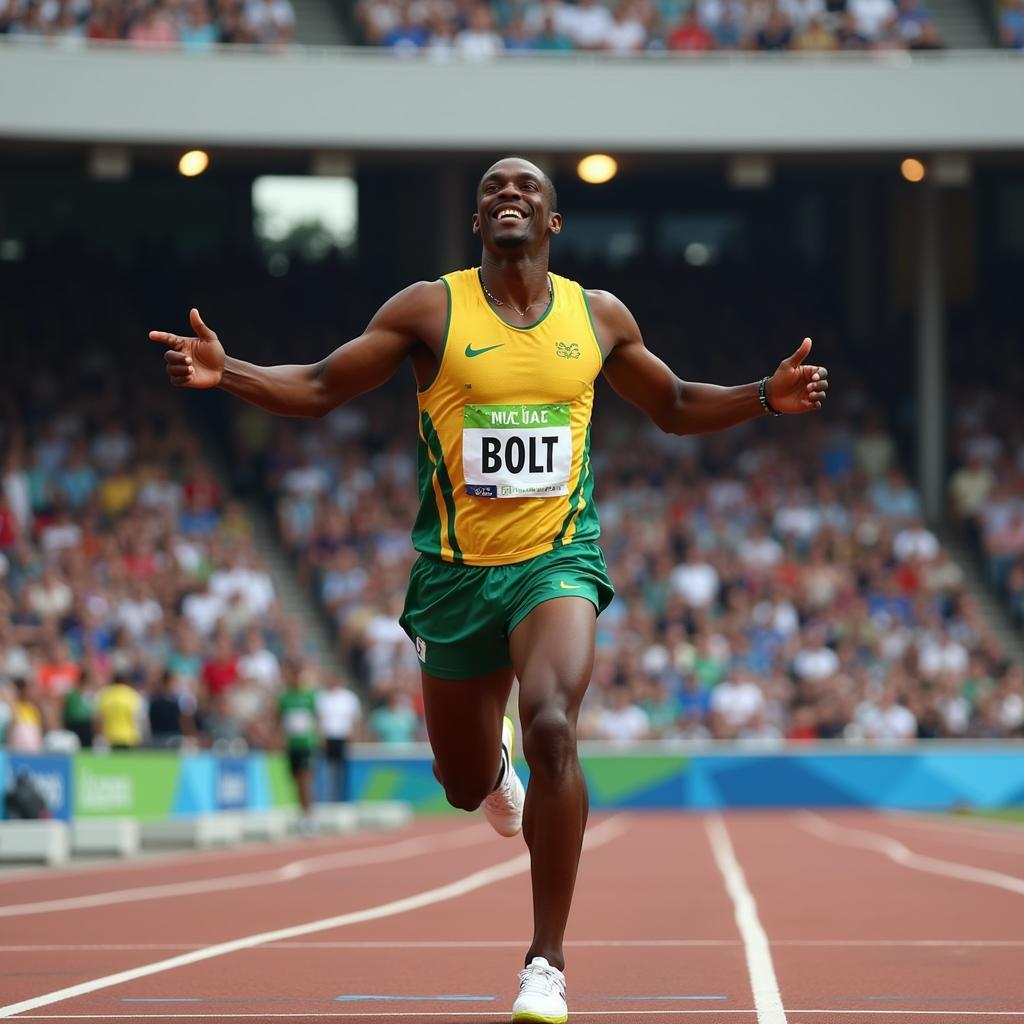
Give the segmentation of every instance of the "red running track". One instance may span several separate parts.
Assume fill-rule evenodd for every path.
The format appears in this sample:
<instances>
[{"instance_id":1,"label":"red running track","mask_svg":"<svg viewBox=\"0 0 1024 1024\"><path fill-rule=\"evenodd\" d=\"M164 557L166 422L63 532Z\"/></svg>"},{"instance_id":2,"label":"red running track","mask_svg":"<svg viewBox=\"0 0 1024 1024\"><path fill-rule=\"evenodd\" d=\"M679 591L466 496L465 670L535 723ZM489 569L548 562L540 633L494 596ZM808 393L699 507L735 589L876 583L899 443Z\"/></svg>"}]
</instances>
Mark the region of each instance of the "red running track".
<instances>
[{"instance_id":1,"label":"red running track","mask_svg":"<svg viewBox=\"0 0 1024 1024\"><path fill-rule=\"evenodd\" d=\"M1019 1021L1024 1024L1024 829L910 816L783 812L711 816L627 814L592 821L566 946L571 1018L574 1022L743 1024ZM0 1016L34 1020L366 1022L372 1024L506 1022L530 928L530 897L523 841L497 839L480 821L452 818L419 821L401 831L55 871L0 873Z\"/></svg>"}]
</instances>

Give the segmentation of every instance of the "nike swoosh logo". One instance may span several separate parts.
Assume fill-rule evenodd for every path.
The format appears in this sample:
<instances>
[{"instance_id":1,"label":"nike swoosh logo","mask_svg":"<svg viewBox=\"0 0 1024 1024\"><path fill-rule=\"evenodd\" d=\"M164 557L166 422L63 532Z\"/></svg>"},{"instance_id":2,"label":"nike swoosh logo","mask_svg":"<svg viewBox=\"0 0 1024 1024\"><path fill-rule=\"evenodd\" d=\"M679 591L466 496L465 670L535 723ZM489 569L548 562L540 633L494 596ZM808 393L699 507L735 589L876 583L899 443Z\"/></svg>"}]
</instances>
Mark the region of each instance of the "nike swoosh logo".
<instances>
[{"instance_id":1,"label":"nike swoosh logo","mask_svg":"<svg viewBox=\"0 0 1024 1024\"><path fill-rule=\"evenodd\" d=\"M500 343L487 347L476 349L472 348L472 342L465 347L465 355L470 358L472 358L486 353L501 347L503 347L504 343Z\"/></svg>"},{"instance_id":2,"label":"nike swoosh logo","mask_svg":"<svg viewBox=\"0 0 1024 1024\"><path fill-rule=\"evenodd\" d=\"M570 590L581 589L581 585L569 585L563 581L559 581L560 588Z\"/></svg>"}]
</instances>

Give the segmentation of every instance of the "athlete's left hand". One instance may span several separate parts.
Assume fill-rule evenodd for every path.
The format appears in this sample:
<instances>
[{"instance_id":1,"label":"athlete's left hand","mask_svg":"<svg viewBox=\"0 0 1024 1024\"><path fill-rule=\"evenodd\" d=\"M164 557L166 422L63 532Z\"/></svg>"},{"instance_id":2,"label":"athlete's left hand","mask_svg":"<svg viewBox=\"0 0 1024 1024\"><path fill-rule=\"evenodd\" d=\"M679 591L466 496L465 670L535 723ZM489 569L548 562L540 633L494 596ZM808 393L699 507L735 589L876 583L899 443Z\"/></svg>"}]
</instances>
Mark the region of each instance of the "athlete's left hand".
<instances>
[{"instance_id":1,"label":"athlete's left hand","mask_svg":"<svg viewBox=\"0 0 1024 1024\"><path fill-rule=\"evenodd\" d=\"M811 338L805 338L795 352L781 363L766 384L766 397L771 407L779 413L798 414L820 409L828 389L828 371L824 366L805 365L804 361L811 351L812 343Z\"/></svg>"}]
</instances>

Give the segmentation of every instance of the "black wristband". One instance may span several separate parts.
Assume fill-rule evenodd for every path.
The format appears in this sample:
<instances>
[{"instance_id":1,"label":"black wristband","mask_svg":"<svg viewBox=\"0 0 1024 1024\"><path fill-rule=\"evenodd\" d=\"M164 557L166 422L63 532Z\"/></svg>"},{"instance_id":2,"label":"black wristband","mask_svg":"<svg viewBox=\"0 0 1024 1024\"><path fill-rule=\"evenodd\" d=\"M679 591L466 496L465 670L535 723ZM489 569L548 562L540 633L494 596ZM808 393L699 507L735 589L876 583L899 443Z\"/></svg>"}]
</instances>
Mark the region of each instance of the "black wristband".
<instances>
[{"instance_id":1,"label":"black wristband","mask_svg":"<svg viewBox=\"0 0 1024 1024\"><path fill-rule=\"evenodd\" d=\"M768 382L770 377L766 376L760 380L758 387L758 394L759 400L764 410L767 415L776 416L784 415L783 413L773 408L768 400L766 391Z\"/></svg>"}]
</instances>

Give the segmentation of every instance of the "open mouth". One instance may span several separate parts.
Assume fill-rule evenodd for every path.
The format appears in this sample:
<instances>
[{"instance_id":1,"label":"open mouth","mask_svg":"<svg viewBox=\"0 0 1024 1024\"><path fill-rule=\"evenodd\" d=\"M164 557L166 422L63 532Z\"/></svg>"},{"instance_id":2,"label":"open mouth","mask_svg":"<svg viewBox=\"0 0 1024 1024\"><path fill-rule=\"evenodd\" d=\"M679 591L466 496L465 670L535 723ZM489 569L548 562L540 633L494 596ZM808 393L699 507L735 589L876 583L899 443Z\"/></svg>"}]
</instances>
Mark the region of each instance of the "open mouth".
<instances>
[{"instance_id":1,"label":"open mouth","mask_svg":"<svg viewBox=\"0 0 1024 1024\"><path fill-rule=\"evenodd\" d=\"M518 208L511 206L502 206L497 209L493 215L496 220L500 222L513 221L525 221L528 215Z\"/></svg>"}]
</instances>

